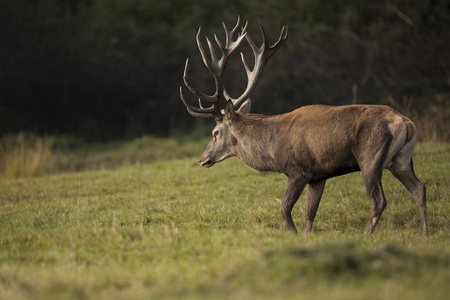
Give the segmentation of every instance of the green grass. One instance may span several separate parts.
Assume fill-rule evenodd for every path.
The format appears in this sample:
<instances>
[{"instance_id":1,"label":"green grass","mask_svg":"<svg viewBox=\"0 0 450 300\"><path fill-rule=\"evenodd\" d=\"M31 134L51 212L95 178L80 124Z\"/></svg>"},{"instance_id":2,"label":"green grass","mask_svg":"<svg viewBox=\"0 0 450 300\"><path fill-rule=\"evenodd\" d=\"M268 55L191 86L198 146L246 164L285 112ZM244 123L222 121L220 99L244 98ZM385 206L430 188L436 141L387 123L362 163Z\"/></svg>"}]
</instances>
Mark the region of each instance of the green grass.
<instances>
[{"instance_id":1,"label":"green grass","mask_svg":"<svg viewBox=\"0 0 450 300\"><path fill-rule=\"evenodd\" d=\"M72 172L77 172L89 170L114 169L118 167L152 162L177 158L190 157L197 155L202 151L208 139L202 139L202 142L191 138L193 137L189 135L185 137L180 136L175 138L161 138L146 136L127 142L119 141L101 144L85 145L79 141L64 137L59 137L55 138L55 149L52 164L49 169L49 172L54 174Z\"/></svg>"},{"instance_id":2,"label":"green grass","mask_svg":"<svg viewBox=\"0 0 450 300\"><path fill-rule=\"evenodd\" d=\"M370 214L370 205L360 174L356 173L329 180L316 219L313 234L296 236L287 231L279 209L286 183L285 175L273 173L258 173L235 159L230 159L210 169L200 168L197 157L156 161L149 164L130 164L115 170L100 170L24 179L4 179L0 181L0 299L253 299L407 299L448 299L450 287L450 144L419 144L414 157L417 176L427 185L428 201L429 237L420 237L418 208L412 198L401 184L385 171L383 179L388 205L373 235L365 236L363 232ZM294 220L299 230L304 230L305 191L294 209Z\"/></svg>"},{"instance_id":3,"label":"green grass","mask_svg":"<svg viewBox=\"0 0 450 300\"><path fill-rule=\"evenodd\" d=\"M124 166L140 164L185 157L191 157L201 152L207 142L207 138L200 138L201 142L191 137L199 134L195 134L168 139L146 136L128 142L117 141L100 144L85 144L81 141L74 138L65 136L59 137L41 137L30 134L5 135L0 138L0 178L27 178L53 174L70 173L91 170L98 170L113 169Z\"/></svg>"}]
</instances>

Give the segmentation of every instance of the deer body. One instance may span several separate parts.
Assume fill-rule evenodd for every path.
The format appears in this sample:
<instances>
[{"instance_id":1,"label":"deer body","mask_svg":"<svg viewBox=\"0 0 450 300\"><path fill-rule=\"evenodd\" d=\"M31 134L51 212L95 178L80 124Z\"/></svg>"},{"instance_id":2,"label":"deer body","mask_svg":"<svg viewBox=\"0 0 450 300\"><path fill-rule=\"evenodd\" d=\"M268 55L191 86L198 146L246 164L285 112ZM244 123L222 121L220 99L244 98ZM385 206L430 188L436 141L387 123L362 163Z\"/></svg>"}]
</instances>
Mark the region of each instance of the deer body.
<instances>
[{"instance_id":1,"label":"deer body","mask_svg":"<svg viewBox=\"0 0 450 300\"><path fill-rule=\"evenodd\" d=\"M200 99L199 108L193 107L186 102L180 88L180 95L190 114L196 117L215 117L217 125L213 130L211 139L200 159L201 166L209 167L229 157L235 156L249 166L260 171L272 171L284 173L289 179L281 207L281 212L289 229L297 233L291 214L293 208L305 186L309 185L306 215L306 232L311 232L313 223L327 179L352 172L361 171L366 189L371 201L372 212L365 233L372 233L386 205L386 201L381 182L383 169L389 169L396 178L407 188L418 204L422 234L427 235L427 215L425 193L425 187L414 174L412 159L416 138L415 126L410 120L388 106L372 105L358 105L336 106L317 105L305 106L288 113L272 116L249 114L250 104L249 96L255 85L267 61L288 37L283 27L279 40L271 48L266 42L267 38L261 24L259 25L263 34L263 45L258 49L245 33L245 26L235 42L231 37L236 30L237 26L230 32L225 29L228 46L224 46L215 38L222 51L222 58L218 61L210 42L211 63L206 57L197 36L197 42L205 64L214 76L216 83L216 92L214 96L205 95L191 86L187 78L187 62L185 68L184 79L186 86ZM242 57L249 80L247 88L243 95L237 99L231 99L223 87L222 74L228 57L245 35L255 55L255 66L251 72ZM201 101L211 102L212 106L208 108L203 108ZM227 99L225 109L220 108L221 99Z\"/></svg>"},{"instance_id":2,"label":"deer body","mask_svg":"<svg viewBox=\"0 0 450 300\"><path fill-rule=\"evenodd\" d=\"M374 129L373 134L379 134L390 140L394 139L392 132L403 131L401 135L396 135L396 142L391 145L391 153L399 151L398 147L404 144L408 135L407 126L411 122L392 109L386 106L352 105L335 107L322 105L312 105L303 107L286 114L270 116L236 113L235 120L229 123L232 135L237 140L231 147L232 156L236 156L247 165L259 171L272 171L284 173L288 176L301 172L312 175L311 180L324 179L360 170L355 152L360 148L358 144L367 138L368 132L362 132L361 127ZM365 150L378 151L379 143L374 145L366 144ZM388 166L387 156L382 167ZM361 113L363 117L359 118Z\"/></svg>"}]
</instances>

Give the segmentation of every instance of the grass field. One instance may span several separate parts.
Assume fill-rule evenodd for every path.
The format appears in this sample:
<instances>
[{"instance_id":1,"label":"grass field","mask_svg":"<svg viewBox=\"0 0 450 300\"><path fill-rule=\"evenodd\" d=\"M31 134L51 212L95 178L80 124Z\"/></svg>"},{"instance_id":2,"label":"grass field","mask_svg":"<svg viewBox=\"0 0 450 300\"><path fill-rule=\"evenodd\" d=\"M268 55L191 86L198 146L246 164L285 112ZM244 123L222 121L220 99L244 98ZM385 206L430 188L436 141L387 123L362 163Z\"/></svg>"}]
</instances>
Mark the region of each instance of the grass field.
<instances>
[{"instance_id":1,"label":"grass field","mask_svg":"<svg viewBox=\"0 0 450 300\"><path fill-rule=\"evenodd\" d=\"M26 179L0 179L0 299L282 299L447 299L450 292L450 144L425 143L417 146L414 158L417 176L427 185L429 237L420 237L418 208L404 187L388 172L384 173L383 181L388 205L373 235L365 236L363 232L370 214L370 205L360 174L356 173L329 180L316 218L313 234L296 236L287 231L279 208L286 184L285 175L270 173L257 173L235 159L230 159L210 169L200 168L197 157L154 161L149 164L132 163L116 169L76 172ZM299 230L304 230L305 192L294 209L294 220Z\"/></svg>"}]
</instances>

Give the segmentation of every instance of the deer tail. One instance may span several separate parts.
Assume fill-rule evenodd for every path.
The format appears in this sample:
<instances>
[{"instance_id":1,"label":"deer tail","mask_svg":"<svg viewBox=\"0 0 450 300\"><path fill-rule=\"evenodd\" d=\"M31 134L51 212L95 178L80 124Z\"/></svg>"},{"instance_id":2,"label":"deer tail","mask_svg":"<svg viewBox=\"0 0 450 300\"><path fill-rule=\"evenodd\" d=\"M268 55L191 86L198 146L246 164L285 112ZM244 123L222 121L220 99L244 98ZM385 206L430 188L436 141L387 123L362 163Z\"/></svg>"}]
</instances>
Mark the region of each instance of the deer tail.
<instances>
[{"instance_id":1,"label":"deer tail","mask_svg":"<svg viewBox=\"0 0 450 300\"><path fill-rule=\"evenodd\" d=\"M407 134L405 143L407 143L413 139L416 135L416 128L413 122L410 120L406 118L403 119L405 120L403 120L407 128Z\"/></svg>"}]
</instances>

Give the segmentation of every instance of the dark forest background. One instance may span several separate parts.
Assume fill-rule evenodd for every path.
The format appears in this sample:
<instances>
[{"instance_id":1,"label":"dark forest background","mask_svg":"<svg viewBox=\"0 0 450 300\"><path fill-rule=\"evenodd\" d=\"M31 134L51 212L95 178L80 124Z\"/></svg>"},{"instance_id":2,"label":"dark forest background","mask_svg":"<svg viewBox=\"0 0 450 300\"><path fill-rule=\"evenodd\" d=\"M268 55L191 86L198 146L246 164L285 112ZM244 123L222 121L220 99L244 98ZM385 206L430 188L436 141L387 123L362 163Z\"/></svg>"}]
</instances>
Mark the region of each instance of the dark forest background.
<instances>
[{"instance_id":1,"label":"dark forest background","mask_svg":"<svg viewBox=\"0 0 450 300\"><path fill-rule=\"evenodd\" d=\"M72 135L91 141L131 138L147 135L165 135L185 133L202 124L187 113L179 97L185 60L190 57L190 76L195 86L206 92L213 90L213 80L201 61L195 41L198 26L211 38L214 32L223 39L222 21L232 28L238 16L249 21L249 33L256 42L261 41L256 18L261 18L270 38L275 42L283 25L289 25L289 39L270 61L253 97L253 112L268 114L282 113L307 104L381 103L390 105L417 118L428 116L426 123L438 120L446 138L448 134L445 122L450 104L450 1L424 0L399 1L275 0L166 0L0 0L0 135L25 131L39 134ZM227 70L226 83L234 96L243 91L246 79L239 57L235 53ZM252 61L247 48L242 46L248 61Z\"/></svg>"}]
</instances>

